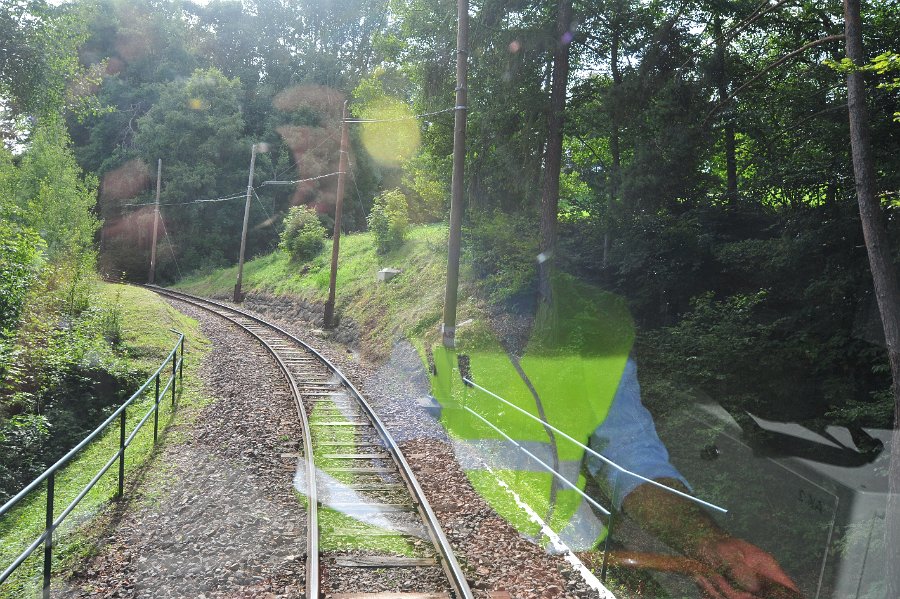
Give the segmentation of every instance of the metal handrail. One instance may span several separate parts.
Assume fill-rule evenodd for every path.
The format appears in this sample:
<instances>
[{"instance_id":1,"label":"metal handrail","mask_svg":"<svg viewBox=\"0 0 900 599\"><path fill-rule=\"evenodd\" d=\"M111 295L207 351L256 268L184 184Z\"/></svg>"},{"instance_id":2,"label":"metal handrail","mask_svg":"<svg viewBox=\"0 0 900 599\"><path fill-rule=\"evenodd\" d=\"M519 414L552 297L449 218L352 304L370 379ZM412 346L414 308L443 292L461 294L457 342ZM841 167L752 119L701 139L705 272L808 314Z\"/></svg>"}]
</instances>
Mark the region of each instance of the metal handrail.
<instances>
[{"instance_id":1,"label":"metal handrail","mask_svg":"<svg viewBox=\"0 0 900 599\"><path fill-rule=\"evenodd\" d=\"M179 335L177 342L157 369L139 388L102 423L72 449L19 492L0 507L0 519L10 512L15 506L43 483L47 483L46 529L13 562L0 573L0 584L4 583L19 566L43 544L44 548L43 581L43 597L49 598L52 560L53 533L118 459L119 465L117 499L124 495L124 470L125 450L152 414L154 418L154 445L158 435L158 417L160 401L171 387L172 407L176 402L176 389L183 386L183 374L185 337L183 333L172 330ZM63 468L83 449L110 426L118 418L120 422L120 433L119 448L98 472L58 517L54 518L54 498L56 473ZM155 383L154 403L126 440L126 409L147 391L151 383ZM170 363L172 370L161 393L160 388L160 377L163 371Z\"/></svg>"}]
</instances>

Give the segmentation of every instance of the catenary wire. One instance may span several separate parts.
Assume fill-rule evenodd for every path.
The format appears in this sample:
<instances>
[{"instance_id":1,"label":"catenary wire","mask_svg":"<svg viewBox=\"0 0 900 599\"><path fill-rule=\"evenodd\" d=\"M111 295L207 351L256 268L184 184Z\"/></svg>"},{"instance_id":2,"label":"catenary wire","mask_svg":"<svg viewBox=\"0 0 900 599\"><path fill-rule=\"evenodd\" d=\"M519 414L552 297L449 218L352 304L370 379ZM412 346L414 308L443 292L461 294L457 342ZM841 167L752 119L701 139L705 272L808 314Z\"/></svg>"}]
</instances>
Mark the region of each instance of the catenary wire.
<instances>
[{"instance_id":1,"label":"catenary wire","mask_svg":"<svg viewBox=\"0 0 900 599\"><path fill-rule=\"evenodd\" d=\"M343 122L350 123L381 123L398 122L425 118L454 111L458 109L465 109L465 106L456 106L432 112L410 116L385 119L347 119Z\"/></svg>"},{"instance_id":2,"label":"catenary wire","mask_svg":"<svg viewBox=\"0 0 900 599\"><path fill-rule=\"evenodd\" d=\"M253 189L253 194L255 198L263 210L270 222L274 219L257 194L255 189Z\"/></svg>"},{"instance_id":3,"label":"catenary wire","mask_svg":"<svg viewBox=\"0 0 900 599\"><path fill-rule=\"evenodd\" d=\"M121 207L128 207L161 206L174 206L204 203L211 203L229 201L240 198L246 197L246 191L229 196L197 200L193 200L185 202L173 202L156 204L155 202L122 204Z\"/></svg>"},{"instance_id":4,"label":"catenary wire","mask_svg":"<svg viewBox=\"0 0 900 599\"><path fill-rule=\"evenodd\" d=\"M168 233L165 223L164 219L161 218L159 219L162 224L165 237L168 243L167 244L172 255L177 270L179 274L179 279L183 279L183 275L181 269L174 251L173 243Z\"/></svg>"},{"instance_id":5,"label":"catenary wire","mask_svg":"<svg viewBox=\"0 0 900 599\"><path fill-rule=\"evenodd\" d=\"M343 174L347 174L340 171L335 172L299 180L283 181L274 180L270 181L265 181L260 184L260 187L268 185L277 185L296 184L308 182L317 180L333 176Z\"/></svg>"}]
</instances>

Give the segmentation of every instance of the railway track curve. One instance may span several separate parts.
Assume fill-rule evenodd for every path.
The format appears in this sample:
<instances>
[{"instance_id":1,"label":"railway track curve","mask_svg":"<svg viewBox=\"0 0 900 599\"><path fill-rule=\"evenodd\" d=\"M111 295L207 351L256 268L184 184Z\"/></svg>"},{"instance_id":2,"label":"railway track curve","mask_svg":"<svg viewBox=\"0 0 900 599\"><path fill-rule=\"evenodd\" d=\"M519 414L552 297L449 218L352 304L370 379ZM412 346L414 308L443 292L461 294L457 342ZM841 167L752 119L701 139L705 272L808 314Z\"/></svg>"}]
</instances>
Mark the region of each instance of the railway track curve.
<instances>
[{"instance_id":1,"label":"railway track curve","mask_svg":"<svg viewBox=\"0 0 900 599\"><path fill-rule=\"evenodd\" d=\"M441 569L448 591L424 596L469 599L474 598L462 570L432 508L401 450L385 426L362 395L337 367L310 345L278 326L242 310L213 300L154 286L147 288L163 296L206 310L239 327L258 341L273 357L291 389L303 433L302 448L303 468L298 467L295 482L305 497L308 524L306 563L305 598L323 597L323 581L347 568L375 567L401 578L412 569ZM321 511L324 506L327 523L321 527ZM331 556L323 563L323 546ZM411 555L396 555L398 549Z\"/></svg>"}]
</instances>

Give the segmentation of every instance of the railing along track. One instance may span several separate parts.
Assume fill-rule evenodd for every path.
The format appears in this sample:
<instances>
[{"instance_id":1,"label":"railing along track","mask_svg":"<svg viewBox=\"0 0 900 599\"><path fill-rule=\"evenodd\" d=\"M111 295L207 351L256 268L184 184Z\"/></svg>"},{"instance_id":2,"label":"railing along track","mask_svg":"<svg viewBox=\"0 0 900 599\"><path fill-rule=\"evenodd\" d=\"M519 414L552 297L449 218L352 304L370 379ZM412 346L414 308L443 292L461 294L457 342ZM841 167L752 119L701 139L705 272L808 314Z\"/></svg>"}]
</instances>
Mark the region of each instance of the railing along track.
<instances>
[{"instance_id":1,"label":"railing along track","mask_svg":"<svg viewBox=\"0 0 900 599\"><path fill-rule=\"evenodd\" d=\"M318 514L319 497L310 422L304 402L304 396L309 401L338 395L340 387L352 396L367 422L357 421L339 423L354 430L359 430L370 425L388 454L371 454L373 458L390 457L410 494L456 599L471 599L473 595L449 543L413 472L394 439L362 395L337 367L310 345L278 326L240 309L213 300L154 286L148 286L155 292L209 311L237 325L258 340L275 359L290 385L303 431L308 517L306 578L306 598L319 598L321 581ZM317 364L326 367L332 379L308 379L314 372L299 370ZM345 460L360 459L367 454L355 455L340 454L336 448L334 454L326 457ZM341 469L346 472L383 472L388 469L350 467ZM338 426L333 422L325 422L320 425ZM305 376L304 380L298 383L297 376ZM383 505L385 509L390 510L391 506ZM308 355L298 353L298 349Z\"/></svg>"}]
</instances>

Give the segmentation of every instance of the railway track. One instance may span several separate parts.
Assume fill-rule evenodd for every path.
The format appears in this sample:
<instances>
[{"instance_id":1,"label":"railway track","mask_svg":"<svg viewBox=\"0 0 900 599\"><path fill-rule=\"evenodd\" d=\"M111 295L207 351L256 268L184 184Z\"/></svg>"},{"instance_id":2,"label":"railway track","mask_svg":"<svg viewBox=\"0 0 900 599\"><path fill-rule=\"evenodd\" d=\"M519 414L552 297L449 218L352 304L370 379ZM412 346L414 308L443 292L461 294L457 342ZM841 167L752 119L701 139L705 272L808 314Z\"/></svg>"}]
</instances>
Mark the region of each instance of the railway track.
<instances>
[{"instance_id":1,"label":"railway track","mask_svg":"<svg viewBox=\"0 0 900 599\"><path fill-rule=\"evenodd\" d=\"M243 329L265 347L277 363L291 389L303 432L297 457L304 461L295 474L295 486L306 502L308 523L305 598L318 598L343 577L351 575L361 588L342 594L329 591L334 598L363 598L374 587L373 572L387 581L405 581L404 590L413 581L425 581L426 585L441 587L423 594L409 594L410 599L469 599L474 596L431 507L399 447L363 396L331 362L310 346L278 326L236 308L204 298L151 286L156 293L207 310ZM367 575L350 574L365 571Z\"/></svg>"}]
</instances>

